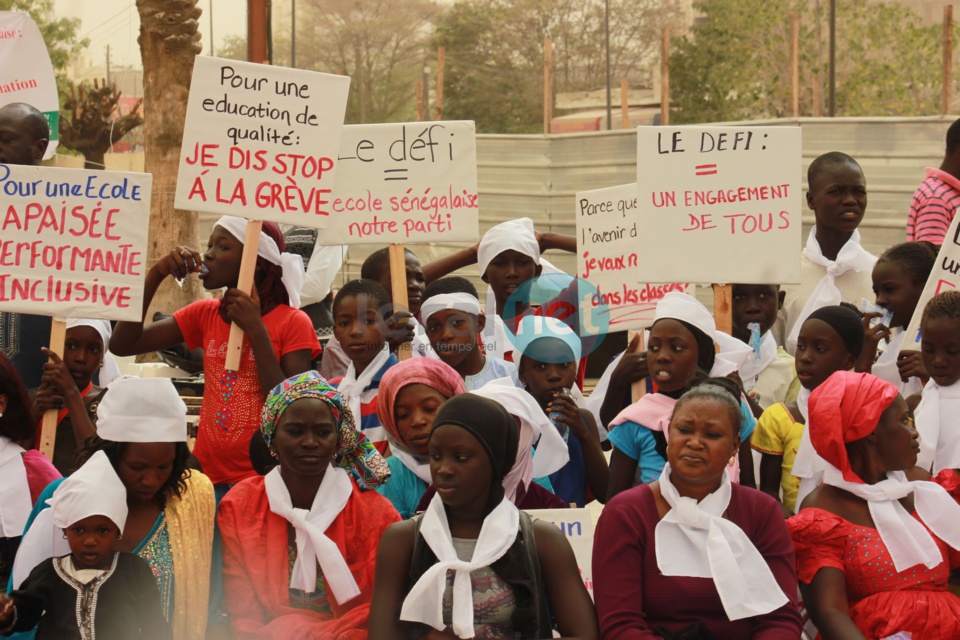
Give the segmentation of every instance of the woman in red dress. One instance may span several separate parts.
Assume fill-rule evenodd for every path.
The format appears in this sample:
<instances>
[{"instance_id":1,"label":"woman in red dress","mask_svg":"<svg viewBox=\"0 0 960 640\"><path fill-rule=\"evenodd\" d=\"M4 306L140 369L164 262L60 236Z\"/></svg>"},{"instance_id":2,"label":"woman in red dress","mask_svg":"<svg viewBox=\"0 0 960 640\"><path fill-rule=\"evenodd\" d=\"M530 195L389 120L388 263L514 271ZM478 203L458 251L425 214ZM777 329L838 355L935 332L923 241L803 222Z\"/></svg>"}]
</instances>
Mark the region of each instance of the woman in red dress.
<instances>
[{"instance_id":1,"label":"woman in red dress","mask_svg":"<svg viewBox=\"0 0 960 640\"><path fill-rule=\"evenodd\" d=\"M919 443L911 412L895 386L872 375L842 371L835 373L811 394L809 405L811 442L819 455L829 463L822 483L803 501L800 512L788 521L796 548L799 580L804 601L823 640L880 640L902 632L910 633L915 640L944 640L960 638L960 600L946 590L949 572L960 565L960 508L939 482L909 481L905 471L913 478Z\"/></svg>"}]
</instances>

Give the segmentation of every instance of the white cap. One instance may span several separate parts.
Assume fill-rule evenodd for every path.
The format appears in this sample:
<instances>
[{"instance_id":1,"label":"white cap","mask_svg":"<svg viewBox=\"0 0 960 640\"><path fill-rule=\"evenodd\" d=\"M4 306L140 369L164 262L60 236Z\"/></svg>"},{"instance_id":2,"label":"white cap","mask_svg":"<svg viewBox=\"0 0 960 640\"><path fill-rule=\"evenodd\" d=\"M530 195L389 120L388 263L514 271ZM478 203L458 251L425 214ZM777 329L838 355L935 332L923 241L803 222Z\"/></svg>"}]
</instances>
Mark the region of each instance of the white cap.
<instances>
[{"instance_id":1,"label":"white cap","mask_svg":"<svg viewBox=\"0 0 960 640\"><path fill-rule=\"evenodd\" d=\"M139 378L131 376L124 376L112 382L97 409L97 435L104 440L129 443L186 442L187 438L186 406L169 378Z\"/></svg>"}]
</instances>

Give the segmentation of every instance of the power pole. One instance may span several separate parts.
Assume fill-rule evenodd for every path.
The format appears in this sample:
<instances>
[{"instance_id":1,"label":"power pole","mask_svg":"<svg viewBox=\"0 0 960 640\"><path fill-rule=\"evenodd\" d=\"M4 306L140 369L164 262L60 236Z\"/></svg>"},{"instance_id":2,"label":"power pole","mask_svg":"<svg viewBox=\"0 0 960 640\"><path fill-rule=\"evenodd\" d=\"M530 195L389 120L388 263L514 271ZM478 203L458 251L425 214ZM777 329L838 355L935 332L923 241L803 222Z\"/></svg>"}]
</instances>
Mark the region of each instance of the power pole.
<instances>
[{"instance_id":1,"label":"power pole","mask_svg":"<svg viewBox=\"0 0 960 640\"><path fill-rule=\"evenodd\" d=\"M268 0L248 0L248 60L257 63L264 63L268 61L268 48L267 44L268 36Z\"/></svg>"},{"instance_id":2,"label":"power pole","mask_svg":"<svg viewBox=\"0 0 960 640\"><path fill-rule=\"evenodd\" d=\"M110 57L110 46L111 45L107 44L106 49L106 79L109 86L111 80Z\"/></svg>"},{"instance_id":3,"label":"power pole","mask_svg":"<svg viewBox=\"0 0 960 640\"><path fill-rule=\"evenodd\" d=\"M210 44L210 56L215 57L214 37L213 26L213 0L209 0L209 4Z\"/></svg>"},{"instance_id":4,"label":"power pole","mask_svg":"<svg viewBox=\"0 0 960 640\"><path fill-rule=\"evenodd\" d=\"M291 57L290 68L296 68L296 0L291 0Z\"/></svg>"},{"instance_id":5,"label":"power pole","mask_svg":"<svg viewBox=\"0 0 960 640\"><path fill-rule=\"evenodd\" d=\"M610 45L610 37L609 0L605 0L605 52L606 56L605 65L606 99L606 116L607 124L606 128L608 131L612 129L612 109L611 86L611 68Z\"/></svg>"}]
</instances>

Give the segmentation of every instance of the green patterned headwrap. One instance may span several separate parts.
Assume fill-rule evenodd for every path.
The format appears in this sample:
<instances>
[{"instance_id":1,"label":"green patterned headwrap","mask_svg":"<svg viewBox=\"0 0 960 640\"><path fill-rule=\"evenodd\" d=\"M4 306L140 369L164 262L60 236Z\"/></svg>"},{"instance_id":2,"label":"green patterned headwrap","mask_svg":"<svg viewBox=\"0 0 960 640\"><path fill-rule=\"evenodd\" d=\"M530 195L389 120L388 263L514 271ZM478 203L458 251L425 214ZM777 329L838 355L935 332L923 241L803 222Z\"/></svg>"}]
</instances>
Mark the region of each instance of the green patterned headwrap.
<instances>
[{"instance_id":1,"label":"green patterned headwrap","mask_svg":"<svg viewBox=\"0 0 960 640\"><path fill-rule=\"evenodd\" d=\"M353 415L337 390L332 386L316 371L309 371L288 378L272 389L266 400L262 411L261 430L267 445L271 443L282 415L292 402L305 398L316 398L327 403L337 424L337 450L333 463L350 474L360 490L376 489L391 476L387 463L368 438L356 428Z\"/></svg>"}]
</instances>

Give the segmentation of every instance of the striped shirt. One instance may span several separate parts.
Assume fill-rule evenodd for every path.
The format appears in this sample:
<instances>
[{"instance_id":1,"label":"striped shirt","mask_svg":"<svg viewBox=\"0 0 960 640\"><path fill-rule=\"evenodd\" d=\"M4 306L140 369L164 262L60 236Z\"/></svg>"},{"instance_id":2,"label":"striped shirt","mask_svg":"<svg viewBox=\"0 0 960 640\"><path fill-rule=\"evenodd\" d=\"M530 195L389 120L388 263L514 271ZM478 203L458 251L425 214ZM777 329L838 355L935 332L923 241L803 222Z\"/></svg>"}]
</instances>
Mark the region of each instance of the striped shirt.
<instances>
[{"instance_id":1,"label":"striped shirt","mask_svg":"<svg viewBox=\"0 0 960 640\"><path fill-rule=\"evenodd\" d=\"M927 167L926 178L918 187L911 203L906 230L906 241L928 241L938 245L942 244L955 212L960 205L960 181L956 177L941 170Z\"/></svg>"},{"instance_id":2,"label":"striped shirt","mask_svg":"<svg viewBox=\"0 0 960 640\"><path fill-rule=\"evenodd\" d=\"M382 455L387 448L386 430L382 425L378 416L377 409L378 403L377 398L380 381L388 369L400 362L395 355L391 354L387 361L374 376L369 386L364 388L361 398L361 416L359 416L359 428L375 446ZM330 380L331 385L338 387L342 379L342 377Z\"/></svg>"}]
</instances>

